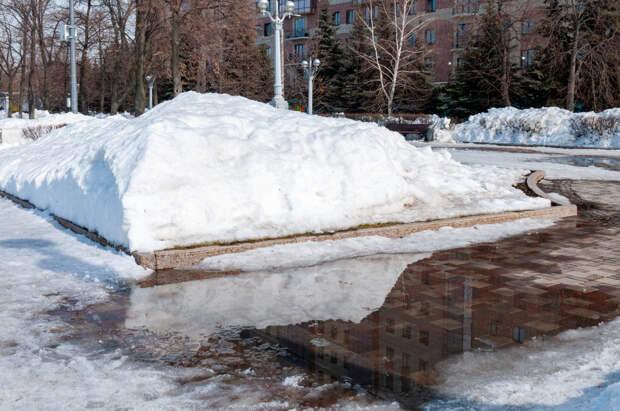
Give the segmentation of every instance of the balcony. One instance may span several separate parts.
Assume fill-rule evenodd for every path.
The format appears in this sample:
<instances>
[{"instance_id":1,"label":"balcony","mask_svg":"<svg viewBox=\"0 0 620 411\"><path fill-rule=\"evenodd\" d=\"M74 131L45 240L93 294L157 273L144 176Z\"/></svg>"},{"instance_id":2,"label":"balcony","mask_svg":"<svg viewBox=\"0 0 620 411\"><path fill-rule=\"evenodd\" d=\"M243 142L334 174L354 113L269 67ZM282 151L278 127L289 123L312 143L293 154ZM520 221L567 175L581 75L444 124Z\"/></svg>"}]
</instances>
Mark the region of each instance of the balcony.
<instances>
[{"instance_id":1,"label":"balcony","mask_svg":"<svg viewBox=\"0 0 620 411\"><path fill-rule=\"evenodd\" d=\"M478 5L476 0L457 0L456 7L453 7L452 11L452 15L455 17L463 16L467 16L475 14L478 12Z\"/></svg>"},{"instance_id":2,"label":"balcony","mask_svg":"<svg viewBox=\"0 0 620 411\"><path fill-rule=\"evenodd\" d=\"M299 40L306 39L310 38L310 34L306 31L302 31L285 32L285 40Z\"/></svg>"}]
</instances>

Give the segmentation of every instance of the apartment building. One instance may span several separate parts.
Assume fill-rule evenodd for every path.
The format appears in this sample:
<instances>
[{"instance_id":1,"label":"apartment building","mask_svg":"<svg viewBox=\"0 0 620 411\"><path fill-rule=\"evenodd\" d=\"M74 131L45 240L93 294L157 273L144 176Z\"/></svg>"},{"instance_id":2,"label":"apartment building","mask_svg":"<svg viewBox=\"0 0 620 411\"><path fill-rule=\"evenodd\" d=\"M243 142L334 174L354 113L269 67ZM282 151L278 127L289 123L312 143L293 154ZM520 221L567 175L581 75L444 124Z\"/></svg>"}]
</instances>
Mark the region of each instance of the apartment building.
<instances>
[{"instance_id":1,"label":"apartment building","mask_svg":"<svg viewBox=\"0 0 620 411\"><path fill-rule=\"evenodd\" d=\"M425 22L425 26L408 41L409 46L418 46L421 41L428 51L425 60L435 82L445 82L449 80L454 69L461 61L460 55L476 22L476 16L484 12L487 5L487 0L417 0L413 4L409 13L412 19L422 17ZM378 15L379 7L370 0L294 0L296 17L288 19L284 22L283 55L283 65L292 65L308 57L311 50L311 41L317 29L321 9L327 6L332 16L337 38L344 41L351 36L354 21L359 16L368 19L371 13ZM512 59L515 64L525 68L533 63L534 49L541 39L534 32L542 16L543 0L515 0L505 2L504 8L518 20L514 29L515 37ZM258 43L265 46L270 54L273 48L273 25L268 18L257 16ZM275 6L275 0L270 0L270 9ZM283 12L285 0L281 0L280 7Z\"/></svg>"}]
</instances>

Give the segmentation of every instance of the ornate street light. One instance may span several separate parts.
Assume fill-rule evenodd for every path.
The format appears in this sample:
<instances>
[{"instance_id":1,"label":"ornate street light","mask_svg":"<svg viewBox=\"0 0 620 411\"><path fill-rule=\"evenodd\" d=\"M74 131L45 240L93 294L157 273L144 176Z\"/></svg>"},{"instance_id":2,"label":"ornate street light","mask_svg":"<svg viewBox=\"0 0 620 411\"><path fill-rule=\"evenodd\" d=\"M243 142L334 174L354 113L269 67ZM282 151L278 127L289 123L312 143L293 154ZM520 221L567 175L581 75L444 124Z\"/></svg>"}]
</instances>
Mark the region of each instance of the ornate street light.
<instances>
[{"instance_id":1,"label":"ornate street light","mask_svg":"<svg viewBox=\"0 0 620 411\"><path fill-rule=\"evenodd\" d=\"M275 0L275 11L273 16L267 9L269 5L269 0L258 0L257 6L262 15L269 17L272 22L275 26L274 45L275 52L274 61L274 96L270 104L276 108L288 109L288 104L283 96L283 90L281 70L281 56L280 43L283 36L282 32L283 28L283 21L287 18L295 15L293 13L295 6L294 2L290 0L286 1L286 11L280 18L279 13L279 1Z\"/></svg>"},{"instance_id":2,"label":"ornate street light","mask_svg":"<svg viewBox=\"0 0 620 411\"><path fill-rule=\"evenodd\" d=\"M145 76L149 90L149 109L150 111L153 107L153 88L155 80L155 78L152 74L148 74L150 75Z\"/></svg>"},{"instance_id":3,"label":"ornate street light","mask_svg":"<svg viewBox=\"0 0 620 411\"><path fill-rule=\"evenodd\" d=\"M311 66L308 61L304 60L301 64L303 68L305 74L308 78L308 106L307 110L308 114L313 115L313 83L314 77L317 71L320 64L320 59L314 59L310 58L310 61L313 61Z\"/></svg>"}]
</instances>

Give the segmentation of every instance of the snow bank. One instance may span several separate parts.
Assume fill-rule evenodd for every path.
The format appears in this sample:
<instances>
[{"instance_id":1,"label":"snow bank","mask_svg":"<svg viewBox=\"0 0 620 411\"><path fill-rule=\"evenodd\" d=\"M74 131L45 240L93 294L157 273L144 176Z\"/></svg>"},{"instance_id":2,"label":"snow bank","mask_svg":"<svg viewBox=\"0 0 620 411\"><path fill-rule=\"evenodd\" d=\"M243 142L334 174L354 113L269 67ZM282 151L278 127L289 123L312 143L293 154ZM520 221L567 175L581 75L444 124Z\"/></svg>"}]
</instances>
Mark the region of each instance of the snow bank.
<instances>
[{"instance_id":1,"label":"snow bank","mask_svg":"<svg viewBox=\"0 0 620 411\"><path fill-rule=\"evenodd\" d=\"M620 396L620 386L616 383L602 390L600 386L617 381L617 374L620 370L620 318L592 328L569 330L552 337L530 341L527 345L491 352L466 353L458 358L450 358L439 364L438 368L445 381L437 387L440 393L449 395L455 398L463 398L476 403L478 409L482 405L525 406L529 409L555 407L568 410L581 409L617 409L618 403L613 401ZM448 409L447 404L440 402L429 409ZM452 404L456 409L469 409L471 405L467 406Z\"/></svg>"},{"instance_id":2,"label":"snow bank","mask_svg":"<svg viewBox=\"0 0 620 411\"><path fill-rule=\"evenodd\" d=\"M144 251L215 241L233 241L344 229L362 224L395 221L413 221L501 211L540 208L549 205L546 200L527 197L511 185L522 178L524 171L493 168L472 168L453 161L449 154L414 148L398 134L373 124L343 119L324 118L291 111L283 111L240 97L189 92L161 105L135 120L119 116L76 123L55 131L35 143L0 151L0 188L100 234L109 240L133 250Z\"/></svg>"},{"instance_id":3,"label":"snow bank","mask_svg":"<svg viewBox=\"0 0 620 411\"><path fill-rule=\"evenodd\" d=\"M36 114L35 119L28 119L28 114L25 113L23 119L16 113L10 118L4 118L0 119L0 149L7 148L29 143L43 136L56 128L70 124L90 119L90 117L80 114L67 113L51 114L49 112L36 110Z\"/></svg>"},{"instance_id":4,"label":"snow bank","mask_svg":"<svg viewBox=\"0 0 620 411\"><path fill-rule=\"evenodd\" d=\"M60 113L52 114L46 111L41 111L37 110L36 112L35 119L29 119L27 113L23 113L23 118L20 118L18 113L13 114L13 117L0 119L0 129L8 128L9 129L21 129L42 126L48 126L70 124L90 119L91 117L78 113Z\"/></svg>"},{"instance_id":5,"label":"snow bank","mask_svg":"<svg viewBox=\"0 0 620 411\"><path fill-rule=\"evenodd\" d=\"M580 113L575 113L555 107L519 110L513 107L493 108L485 113L480 113L469 117L468 121L456 126L452 136L455 141L464 142L475 142L564 146L620 148L620 108L609 109L599 113L592 112Z\"/></svg>"}]
</instances>

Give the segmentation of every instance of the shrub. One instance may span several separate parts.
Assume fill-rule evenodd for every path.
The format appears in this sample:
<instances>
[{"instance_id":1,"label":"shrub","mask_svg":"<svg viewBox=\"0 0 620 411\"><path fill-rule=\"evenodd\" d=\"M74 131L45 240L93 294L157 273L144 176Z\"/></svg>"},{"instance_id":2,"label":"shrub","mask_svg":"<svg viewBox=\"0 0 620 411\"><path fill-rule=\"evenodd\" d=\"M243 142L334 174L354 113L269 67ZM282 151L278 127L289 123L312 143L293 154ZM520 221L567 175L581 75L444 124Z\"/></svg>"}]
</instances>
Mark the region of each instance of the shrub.
<instances>
[{"instance_id":1,"label":"shrub","mask_svg":"<svg viewBox=\"0 0 620 411\"><path fill-rule=\"evenodd\" d=\"M541 133L543 130L543 125L538 121L532 119L522 118L514 118L506 120L506 127L513 130L513 132L517 132L526 133L532 135Z\"/></svg>"},{"instance_id":2,"label":"shrub","mask_svg":"<svg viewBox=\"0 0 620 411\"><path fill-rule=\"evenodd\" d=\"M603 117L599 115L591 115L589 116L574 117L571 121L571 128L575 140L580 139L587 139L593 142L598 142L600 139L620 132L620 123L616 117Z\"/></svg>"},{"instance_id":3,"label":"shrub","mask_svg":"<svg viewBox=\"0 0 620 411\"><path fill-rule=\"evenodd\" d=\"M64 127L68 124L58 124L56 125L52 125L38 126L30 127L22 129L23 138L33 141L37 140L45 135L55 129Z\"/></svg>"}]
</instances>

